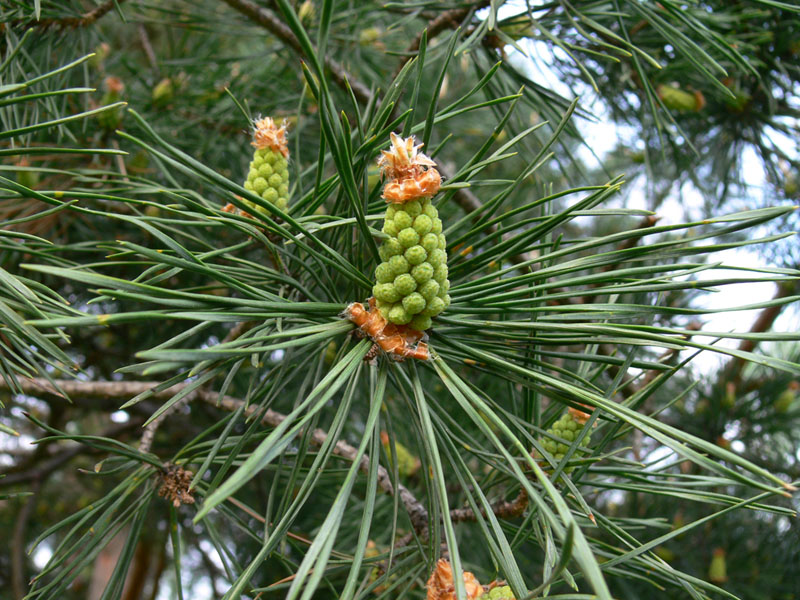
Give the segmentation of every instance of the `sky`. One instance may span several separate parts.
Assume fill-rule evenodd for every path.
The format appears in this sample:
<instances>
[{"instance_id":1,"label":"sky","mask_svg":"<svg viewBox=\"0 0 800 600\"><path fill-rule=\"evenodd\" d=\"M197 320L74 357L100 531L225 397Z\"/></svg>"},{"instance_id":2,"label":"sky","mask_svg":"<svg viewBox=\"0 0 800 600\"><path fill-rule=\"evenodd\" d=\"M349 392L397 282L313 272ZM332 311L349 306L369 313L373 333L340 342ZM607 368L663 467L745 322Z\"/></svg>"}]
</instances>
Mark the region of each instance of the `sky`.
<instances>
[{"instance_id":1,"label":"sky","mask_svg":"<svg viewBox=\"0 0 800 600\"><path fill-rule=\"evenodd\" d=\"M581 98L581 107L590 111L598 118L595 122L577 118L575 122L586 144L578 149L577 157L589 166L597 166L620 142L627 146L634 146L638 135L630 126L617 124L609 118L609 110L587 83L583 90L576 90ZM527 51L527 57L511 46L506 46L505 50L510 59L527 67L531 79L569 99L574 97L574 90L561 81L556 73L547 66L554 61L550 45L544 42L527 39L518 41L522 48ZM771 299L777 289L771 282L725 285L699 298L694 305L699 308L720 309L755 304ZM689 184L673 192L658 209L659 225L685 223L687 213L702 219L703 198L699 192ZM720 312L702 316L703 330L719 332L747 332L761 311ZM753 150L748 150L743 157L743 175L756 206L762 205L764 196L772 193L759 159ZM725 251L715 254L713 261L722 261L725 265L751 267L770 266L756 248ZM640 178L627 186L625 208L649 209L644 180ZM702 352L691 362L700 373L712 373L728 360L727 356L711 352ZM800 329L800 314L797 307L789 307L777 320L773 329L777 331L795 331ZM514 0L506 3L501 9L498 18L505 18L525 11L525 1ZM711 270L698 274L698 280L741 276L741 272L729 270ZM797 156L798 142L781 136L774 140L786 154ZM740 340L722 340L715 343L720 346L735 348ZM698 337L699 342L709 343L716 338ZM736 212L732 207L728 212Z\"/></svg>"}]
</instances>

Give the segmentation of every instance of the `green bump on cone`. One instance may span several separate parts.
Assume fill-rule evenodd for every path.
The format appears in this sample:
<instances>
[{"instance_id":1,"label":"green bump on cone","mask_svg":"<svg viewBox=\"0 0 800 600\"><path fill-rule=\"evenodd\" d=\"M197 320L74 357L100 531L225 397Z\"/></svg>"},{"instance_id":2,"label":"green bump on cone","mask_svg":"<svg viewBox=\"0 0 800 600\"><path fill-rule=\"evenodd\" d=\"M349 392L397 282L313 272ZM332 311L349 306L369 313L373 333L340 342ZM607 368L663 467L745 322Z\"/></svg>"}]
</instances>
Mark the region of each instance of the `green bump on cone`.
<instances>
[{"instance_id":1,"label":"green bump on cone","mask_svg":"<svg viewBox=\"0 0 800 600\"><path fill-rule=\"evenodd\" d=\"M379 249L379 254L382 261L375 270L376 284L373 291L380 312L390 323L409 326L418 331L423 331L431 327L431 319L446 309L450 302L446 247L446 242L436 207L426 198L405 203L401 205L391 204L387 207L383 230L389 237L383 241Z\"/></svg>"},{"instance_id":2,"label":"green bump on cone","mask_svg":"<svg viewBox=\"0 0 800 600\"><path fill-rule=\"evenodd\" d=\"M269 148L255 150L244 187L260 196L264 200L282 210L286 209L288 205L289 173L286 159L278 152ZM245 199L244 201L252 211L256 211L266 215L270 214L268 210L257 204Z\"/></svg>"},{"instance_id":3,"label":"green bump on cone","mask_svg":"<svg viewBox=\"0 0 800 600\"><path fill-rule=\"evenodd\" d=\"M416 288L416 282L410 274L406 273L398 276L394 281L394 288L400 299L415 292Z\"/></svg>"},{"instance_id":4,"label":"green bump on cone","mask_svg":"<svg viewBox=\"0 0 800 600\"><path fill-rule=\"evenodd\" d=\"M381 263L376 270L376 278L378 283L390 283L394 281L395 275L392 268L390 267L388 263ZM419 280L415 275L415 279ZM431 271L431 277L432 275L432 269Z\"/></svg>"},{"instance_id":5,"label":"green bump on cone","mask_svg":"<svg viewBox=\"0 0 800 600\"><path fill-rule=\"evenodd\" d=\"M407 249L404 255L409 264L414 266L419 265L425 263L428 258L427 252L420 245L416 245Z\"/></svg>"},{"instance_id":6,"label":"green bump on cone","mask_svg":"<svg viewBox=\"0 0 800 600\"><path fill-rule=\"evenodd\" d=\"M437 234L429 233L422 237L420 244L427 253L431 253L440 247L438 238Z\"/></svg>"},{"instance_id":7,"label":"green bump on cone","mask_svg":"<svg viewBox=\"0 0 800 600\"><path fill-rule=\"evenodd\" d=\"M488 592L488 600L516 600L510 587L511 586L499 586L492 589Z\"/></svg>"},{"instance_id":8,"label":"green bump on cone","mask_svg":"<svg viewBox=\"0 0 800 600\"><path fill-rule=\"evenodd\" d=\"M397 255L390 258L387 264L389 265L396 277L406 273L410 270L410 266L407 260L403 255Z\"/></svg>"},{"instance_id":9,"label":"green bump on cone","mask_svg":"<svg viewBox=\"0 0 800 600\"><path fill-rule=\"evenodd\" d=\"M421 263L423 264L418 264L411 270L411 274L419 285L424 284L432 279L434 272L433 266L426 262ZM376 276L379 276L380 266L376 271Z\"/></svg>"}]
</instances>

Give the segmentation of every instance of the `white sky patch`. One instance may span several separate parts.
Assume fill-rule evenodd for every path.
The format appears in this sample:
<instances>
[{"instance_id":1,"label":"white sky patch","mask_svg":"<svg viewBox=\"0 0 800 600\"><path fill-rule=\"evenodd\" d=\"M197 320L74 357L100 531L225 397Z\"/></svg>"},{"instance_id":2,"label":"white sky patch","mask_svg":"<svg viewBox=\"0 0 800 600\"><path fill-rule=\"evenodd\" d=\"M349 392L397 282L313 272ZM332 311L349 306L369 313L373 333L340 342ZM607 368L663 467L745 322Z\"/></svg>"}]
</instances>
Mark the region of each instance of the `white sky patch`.
<instances>
[{"instance_id":1,"label":"white sky patch","mask_svg":"<svg viewBox=\"0 0 800 600\"><path fill-rule=\"evenodd\" d=\"M38 570L42 570L47 565L53 554L53 552L50 546L46 544L40 544L33 553L32 559L34 564Z\"/></svg>"},{"instance_id":2,"label":"white sky patch","mask_svg":"<svg viewBox=\"0 0 800 600\"><path fill-rule=\"evenodd\" d=\"M580 107L595 114L596 121L579 118L573 120L586 144L579 147L577 157L589 166L595 165L620 143L635 146L639 137L635 128L611 122L608 109L603 100L587 83L575 89L565 84L549 66L555 59L555 54L563 55L563 51L544 41L522 39L517 42L526 50L527 57L508 45L505 50L510 59L519 65L531 79L568 99L573 99L576 93L581 97ZM695 302L695 307L721 311L727 308L755 304L771 299L776 291L775 283L757 282L719 286L716 291L702 295ZM704 198L691 183L674 188L657 210L660 225L672 225L702 219ZM741 157L742 175L755 206L763 206L771 191L761 161L754 148L747 146ZM760 310L756 310L725 312L712 312L699 318L707 331L744 333L750 329ZM764 258L754 249L741 249L718 252L710 257L709 261L753 268L768 267ZM627 184L621 205L626 208L649 209L647 184L642 176ZM729 360L730 356L704 350L692 362L700 372L713 372ZM773 326L773 331L790 331L798 329L798 309L790 309L782 314ZM704 271L697 277L702 280L754 276L758 274L732 270L715 270ZM526 12L526 3L520 0L513 0L505 3L498 13L498 20ZM799 149L796 141L774 135L774 142L789 155L796 155ZM723 339L713 344L726 348L736 348L741 341L736 339ZM729 206L722 209L726 213L736 212L736 208ZM697 337L705 343L710 343L712 339ZM480 15L484 18L489 13L487 9Z\"/></svg>"},{"instance_id":3,"label":"white sky patch","mask_svg":"<svg viewBox=\"0 0 800 600\"><path fill-rule=\"evenodd\" d=\"M120 410L112 413L110 416L111 421L115 423L127 423L130 419L130 415L126 411Z\"/></svg>"}]
</instances>

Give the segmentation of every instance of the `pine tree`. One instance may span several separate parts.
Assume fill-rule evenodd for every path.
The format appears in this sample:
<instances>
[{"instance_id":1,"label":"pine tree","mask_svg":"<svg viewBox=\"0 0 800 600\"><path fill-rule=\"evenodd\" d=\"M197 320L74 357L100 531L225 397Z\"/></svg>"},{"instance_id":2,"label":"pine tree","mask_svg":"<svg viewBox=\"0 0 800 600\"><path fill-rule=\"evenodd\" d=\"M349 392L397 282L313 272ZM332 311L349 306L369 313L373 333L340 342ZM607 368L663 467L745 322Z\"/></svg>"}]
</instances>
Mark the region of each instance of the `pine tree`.
<instances>
[{"instance_id":1,"label":"pine tree","mask_svg":"<svg viewBox=\"0 0 800 600\"><path fill-rule=\"evenodd\" d=\"M798 8L778 0L676 4L668 0L560 3L383 3L259 1L24 0L0 5L0 156L0 400L0 525L9 542L0 552L0 597L63 598L510 598L794 598L800 536L795 514L800 406L797 329L778 326L798 298L796 254L790 232L798 164L779 136L797 134ZM595 105L578 95L592 88L610 118L636 132L597 170L579 158ZM710 309L698 302L714 287L775 283L773 299ZM705 213L682 222L658 222L663 199L690 183L703 193ZM757 310L750 332L704 330L704 314ZM753 201L743 170L743 157L755 150L771 188ZM779 267L723 265L718 252L756 247ZM622 170L645 182L649 210L630 208ZM537 66L557 72L562 86L552 90L534 75ZM701 353L720 357L716 373L691 362Z\"/></svg>"}]
</instances>

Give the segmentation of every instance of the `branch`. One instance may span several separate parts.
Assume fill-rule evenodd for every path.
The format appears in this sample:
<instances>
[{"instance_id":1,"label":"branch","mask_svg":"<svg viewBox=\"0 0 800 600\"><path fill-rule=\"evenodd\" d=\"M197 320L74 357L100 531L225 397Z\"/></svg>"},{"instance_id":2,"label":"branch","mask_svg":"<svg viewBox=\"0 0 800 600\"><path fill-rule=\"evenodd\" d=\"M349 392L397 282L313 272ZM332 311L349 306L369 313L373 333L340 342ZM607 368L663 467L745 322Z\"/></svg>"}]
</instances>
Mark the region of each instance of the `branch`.
<instances>
[{"instance_id":1,"label":"branch","mask_svg":"<svg viewBox=\"0 0 800 600\"><path fill-rule=\"evenodd\" d=\"M515 518L522 515L528 505L528 496L524 488L521 488L516 498L511 501L500 500L491 505L492 511L495 515L501 518ZM458 509L451 509L450 514L452 522L476 520L476 515L472 508L462 508ZM485 517L486 513L484 509L481 509L480 514Z\"/></svg>"},{"instance_id":2,"label":"branch","mask_svg":"<svg viewBox=\"0 0 800 600\"><path fill-rule=\"evenodd\" d=\"M26 546L25 542L27 525L34 507L38 499L41 488L41 482L36 482L32 490L32 494L27 499L19 512L14 526L10 549L12 553L11 562L12 562L11 569L12 590L15 598L21 598L25 597L26 583L25 571L26 561Z\"/></svg>"},{"instance_id":3,"label":"branch","mask_svg":"<svg viewBox=\"0 0 800 600\"><path fill-rule=\"evenodd\" d=\"M306 56L298 40L292 31L272 12L259 6L250 0L221 0L270 32L289 46L299 55ZM335 83L340 87L345 90L349 87L359 102L367 105L371 100L373 95L370 89L356 79L348 76L347 72L343 66L335 60L327 56L323 58L325 66L330 72Z\"/></svg>"},{"instance_id":4,"label":"branch","mask_svg":"<svg viewBox=\"0 0 800 600\"><path fill-rule=\"evenodd\" d=\"M115 5L115 0L107 0L106 2L87 12L78 17L69 17L60 19L54 18L35 20L26 20L20 19L14 20L6 24L0 24L0 32L5 31L6 26L13 28L23 24L26 29L32 27L44 30L54 27L61 29L73 29L86 27L93 24L113 9ZM116 5L120 5L126 0L116 0Z\"/></svg>"},{"instance_id":5,"label":"branch","mask_svg":"<svg viewBox=\"0 0 800 600\"><path fill-rule=\"evenodd\" d=\"M116 400L129 399L156 387L160 383L155 381L90 381L56 380L55 384L69 396L88 398L102 398L106 400ZM234 412L245 405L244 414L248 417L258 415L262 423L276 428L286 419L286 415L270 409L263 410L256 406L247 404L242 400L229 396L221 396L216 392L200 389L187 394L185 402L198 400L212 406L219 407ZM427 510L404 485L399 484L395 491L390 474L384 467L378 465L378 485L386 493L392 496L396 493L405 506L414 529L419 532L427 528L428 520ZM40 378L24 379L20 377L18 384L24 394L36 396L43 394L64 397L46 379ZM333 448L333 453L354 462L358 453L357 449L340 439ZM167 400L186 387L189 383L182 383L152 394L154 400ZM321 429L316 429L312 432L311 439L316 446L321 446L327 438L328 433ZM365 453L359 463L360 470L365 473L369 472L371 459ZM0 380L0 390L9 389L5 380ZM2 483L7 483L10 478L5 478Z\"/></svg>"},{"instance_id":6,"label":"branch","mask_svg":"<svg viewBox=\"0 0 800 600\"><path fill-rule=\"evenodd\" d=\"M472 6L462 8L452 9L441 13L430 21L426 27L428 42L447 28L455 28L459 26L463 20L473 12L487 6L491 3L490 0L482 0ZM395 72L395 78L413 55L419 51L422 38L424 32L420 32L408 47L405 54Z\"/></svg>"},{"instance_id":7,"label":"branch","mask_svg":"<svg viewBox=\"0 0 800 600\"><path fill-rule=\"evenodd\" d=\"M768 331L773 325L775 321L788 304L786 303L781 303L763 308L751 327L748 333L762 333ZM726 379L736 384L740 383L742 378L742 371L747 360L734 356L723 371L723 374ZM795 286L791 284L778 284L773 300L777 301L787 297L793 295L795 291ZM746 352L752 352L758 344L757 340L744 339L739 343L738 350Z\"/></svg>"}]
</instances>

